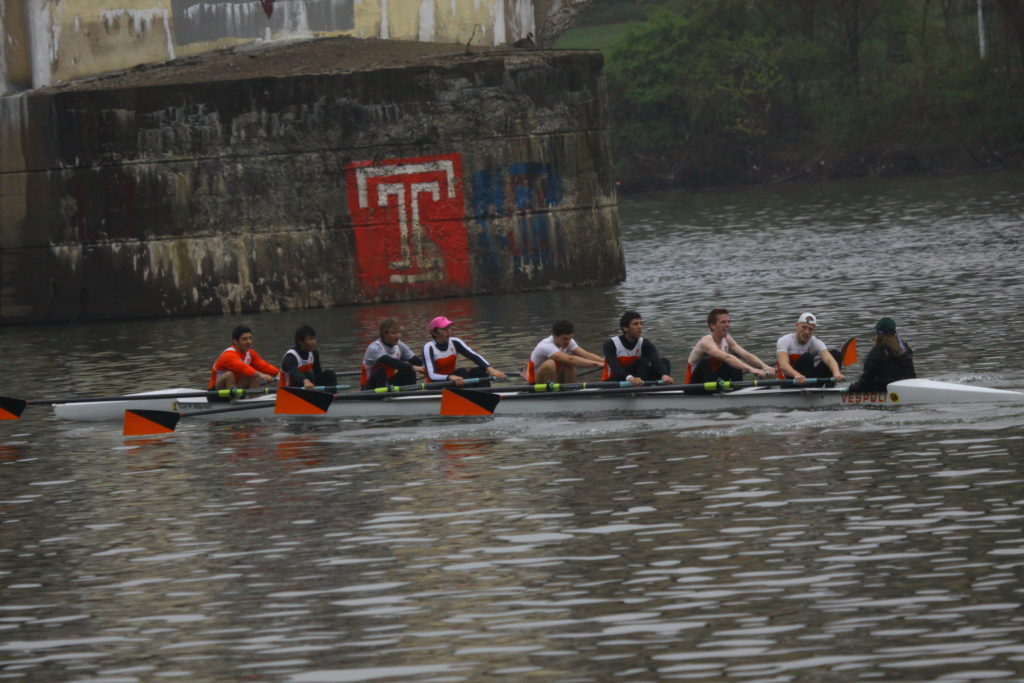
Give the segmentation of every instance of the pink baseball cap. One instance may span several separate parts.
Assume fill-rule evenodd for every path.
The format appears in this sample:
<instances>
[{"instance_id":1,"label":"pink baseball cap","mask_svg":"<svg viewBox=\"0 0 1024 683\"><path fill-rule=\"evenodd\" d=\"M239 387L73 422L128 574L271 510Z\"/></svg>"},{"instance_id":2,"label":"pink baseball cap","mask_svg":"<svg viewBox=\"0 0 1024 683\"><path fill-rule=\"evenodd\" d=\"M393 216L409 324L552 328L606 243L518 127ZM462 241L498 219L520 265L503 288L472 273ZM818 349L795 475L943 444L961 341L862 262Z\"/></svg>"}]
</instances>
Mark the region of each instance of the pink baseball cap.
<instances>
[{"instance_id":1,"label":"pink baseball cap","mask_svg":"<svg viewBox=\"0 0 1024 683\"><path fill-rule=\"evenodd\" d=\"M446 328L453 324L450 320L443 316L438 316L431 320L429 327L429 331L432 332L436 329L441 328Z\"/></svg>"}]
</instances>

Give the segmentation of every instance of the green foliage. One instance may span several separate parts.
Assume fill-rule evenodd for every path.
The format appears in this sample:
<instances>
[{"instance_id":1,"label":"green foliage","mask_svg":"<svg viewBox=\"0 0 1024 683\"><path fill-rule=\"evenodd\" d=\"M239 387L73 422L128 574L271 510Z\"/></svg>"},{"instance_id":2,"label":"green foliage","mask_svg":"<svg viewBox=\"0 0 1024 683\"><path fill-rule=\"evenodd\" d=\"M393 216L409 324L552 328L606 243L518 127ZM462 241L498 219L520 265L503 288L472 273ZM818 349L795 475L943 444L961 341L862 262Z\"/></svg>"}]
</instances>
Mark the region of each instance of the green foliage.
<instances>
[{"instance_id":1,"label":"green foliage","mask_svg":"<svg viewBox=\"0 0 1024 683\"><path fill-rule=\"evenodd\" d=\"M577 26L594 26L645 21L648 17L650 11L659 9L665 0L596 0L577 18Z\"/></svg>"},{"instance_id":2,"label":"green foliage","mask_svg":"<svg viewBox=\"0 0 1024 683\"><path fill-rule=\"evenodd\" d=\"M993 42L989 58L980 60L971 38L973 16L969 10L921 0L668 0L646 23L629 29L606 54L611 108L620 179L627 188L677 184L699 185L766 181L814 175L848 175L902 172L979 164L1019 164L1024 162L1024 81L1013 57L1016 45Z\"/></svg>"},{"instance_id":3,"label":"green foliage","mask_svg":"<svg viewBox=\"0 0 1024 683\"><path fill-rule=\"evenodd\" d=\"M595 49L606 50L610 48L623 38L631 30L643 26L645 22L634 22L632 23L618 23L606 25L599 25L574 27L561 36L554 46L559 49Z\"/></svg>"}]
</instances>

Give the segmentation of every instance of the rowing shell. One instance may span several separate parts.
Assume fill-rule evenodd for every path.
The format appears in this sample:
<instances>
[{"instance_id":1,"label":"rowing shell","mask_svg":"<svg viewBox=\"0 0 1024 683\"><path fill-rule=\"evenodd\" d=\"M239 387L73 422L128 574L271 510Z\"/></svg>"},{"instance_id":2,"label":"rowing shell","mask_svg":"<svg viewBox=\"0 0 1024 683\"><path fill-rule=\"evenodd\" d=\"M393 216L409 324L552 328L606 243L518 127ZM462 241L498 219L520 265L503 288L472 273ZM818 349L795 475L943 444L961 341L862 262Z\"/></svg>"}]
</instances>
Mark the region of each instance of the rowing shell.
<instances>
[{"instance_id":1,"label":"rowing shell","mask_svg":"<svg viewBox=\"0 0 1024 683\"><path fill-rule=\"evenodd\" d=\"M1024 392L995 389L921 379L893 382L884 393L851 393L841 388L774 388L756 387L729 392L701 395L672 391L631 394L627 392L596 389L550 393L520 393L497 390L501 400L495 411L495 415L541 415L623 411L635 412L684 410L715 411L738 409L804 409L867 406L884 407L1003 402L1024 403ZM157 410L183 413L191 417L222 421L283 416L274 414L274 396L264 396L227 403L211 402L204 399L147 399L145 392L122 400L96 403L58 404L53 408L59 418L78 421L118 421L123 419L125 410ZM369 397L365 400L336 400L330 406L325 416L336 418L414 417L439 415L440 393L430 395ZM218 413L204 416L205 412L230 406L254 406L250 410ZM172 391L164 390L152 393L168 394Z\"/></svg>"},{"instance_id":2,"label":"rowing shell","mask_svg":"<svg viewBox=\"0 0 1024 683\"><path fill-rule=\"evenodd\" d=\"M179 399L167 397L168 394L178 394L197 393L202 390L184 388L171 389L129 394L120 400L80 403L53 404L53 411L58 418L76 421L111 421L123 419L124 410L152 410L178 412L186 401L207 410L217 407L224 407L232 404L223 402L219 403L208 401L204 398L190 399ZM145 398L149 395L163 395L163 398Z\"/></svg>"}]
</instances>

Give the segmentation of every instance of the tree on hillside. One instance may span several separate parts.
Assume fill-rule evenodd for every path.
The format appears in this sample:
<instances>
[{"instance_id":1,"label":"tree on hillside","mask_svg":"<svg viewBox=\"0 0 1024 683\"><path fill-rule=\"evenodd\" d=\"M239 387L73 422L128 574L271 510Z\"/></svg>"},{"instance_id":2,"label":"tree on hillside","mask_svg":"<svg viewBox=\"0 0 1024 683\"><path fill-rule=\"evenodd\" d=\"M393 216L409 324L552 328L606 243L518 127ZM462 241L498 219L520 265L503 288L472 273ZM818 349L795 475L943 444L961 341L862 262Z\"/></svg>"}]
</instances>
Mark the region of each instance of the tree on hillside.
<instances>
[{"instance_id":1,"label":"tree on hillside","mask_svg":"<svg viewBox=\"0 0 1024 683\"><path fill-rule=\"evenodd\" d=\"M609 89L620 176L626 185L678 184L701 185L795 177L809 172L841 175L896 172L970 163L1003 164L1024 162L1024 93L1021 64L1024 47L1024 0L1001 0L990 30L1008 37L992 41L991 55L982 60L977 52L977 0L665 0L664 9L610 50L608 64Z\"/></svg>"},{"instance_id":2,"label":"tree on hillside","mask_svg":"<svg viewBox=\"0 0 1024 683\"><path fill-rule=\"evenodd\" d=\"M722 166L720 161L727 158L729 166L757 164L758 148L774 126L780 77L774 35L756 30L746 15L750 4L745 0L722 0L712 3L685 3L681 11L664 11L654 16L647 28L631 36L612 54L611 82L616 93L616 118L623 123L623 134L635 142L644 164L654 162L668 175L694 182L721 182L714 169Z\"/></svg>"},{"instance_id":3,"label":"tree on hillside","mask_svg":"<svg viewBox=\"0 0 1024 683\"><path fill-rule=\"evenodd\" d=\"M1005 18L1005 23L1007 31L1015 40L1020 61L1018 64L1018 68L1024 69L1024 0L999 0L999 6Z\"/></svg>"}]
</instances>

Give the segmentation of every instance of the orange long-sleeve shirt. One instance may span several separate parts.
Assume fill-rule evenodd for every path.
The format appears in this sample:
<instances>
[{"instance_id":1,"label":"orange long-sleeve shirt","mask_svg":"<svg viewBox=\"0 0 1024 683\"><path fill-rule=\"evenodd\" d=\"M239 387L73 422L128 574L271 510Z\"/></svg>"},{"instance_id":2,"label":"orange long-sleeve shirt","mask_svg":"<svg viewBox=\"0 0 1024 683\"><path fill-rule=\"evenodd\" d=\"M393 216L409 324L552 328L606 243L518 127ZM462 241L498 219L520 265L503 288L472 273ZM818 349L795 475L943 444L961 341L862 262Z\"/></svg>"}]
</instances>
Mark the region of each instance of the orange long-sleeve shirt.
<instances>
[{"instance_id":1,"label":"orange long-sleeve shirt","mask_svg":"<svg viewBox=\"0 0 1024 683\"><path fill-rule=\"evenodd\" d=\"M243 376L253 376L257 371L270 375L275 376L279 373L279 369L263 360L254 349L250 349L243 355L235 346L230 346L222 352L213 365L211 372L211 376L209 388L213 390L218 376L224 372L231 372L235 374L236 380Z\"/></svg>"}]
</instances>

